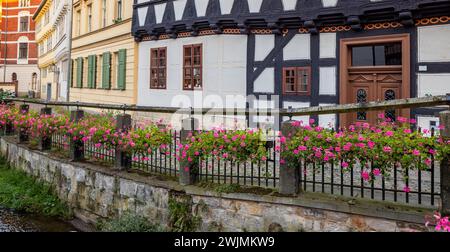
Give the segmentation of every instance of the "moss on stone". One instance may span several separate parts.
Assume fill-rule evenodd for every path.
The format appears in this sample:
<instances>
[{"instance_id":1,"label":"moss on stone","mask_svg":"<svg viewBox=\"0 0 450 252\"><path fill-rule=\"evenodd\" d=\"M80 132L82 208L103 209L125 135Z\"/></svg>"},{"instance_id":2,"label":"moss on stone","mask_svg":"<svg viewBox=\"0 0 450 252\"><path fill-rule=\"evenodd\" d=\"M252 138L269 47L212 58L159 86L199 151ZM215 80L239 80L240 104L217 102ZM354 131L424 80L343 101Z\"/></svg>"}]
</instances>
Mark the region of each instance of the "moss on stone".
<instances>
[{"instance_id":1,"label":"moss on stone","mask_svg":"<svg viewBox=\"0 0 450 252\"><path fill-rule=\"evenodd\" d=\"M175 232L191 232L196 231L201 222L201 218L192 211L192 199L190 196L181 194L172 194L170 198L168 203L169 211L169 225L170 231Z\"/></svg>"}]
</instances>

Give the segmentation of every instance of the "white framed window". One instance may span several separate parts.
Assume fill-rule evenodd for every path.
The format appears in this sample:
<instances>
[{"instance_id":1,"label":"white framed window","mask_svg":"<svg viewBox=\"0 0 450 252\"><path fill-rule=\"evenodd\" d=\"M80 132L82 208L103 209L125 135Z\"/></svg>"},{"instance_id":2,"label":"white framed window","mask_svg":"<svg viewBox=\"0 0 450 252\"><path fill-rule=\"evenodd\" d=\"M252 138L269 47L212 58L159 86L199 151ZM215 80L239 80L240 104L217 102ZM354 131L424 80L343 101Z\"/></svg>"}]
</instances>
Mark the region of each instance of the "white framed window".
<instances>
[{"instance_id":1,"label":"white framed window","mask_svg":"<svg viewBox=\"0 0 450 252\"><path fill-rule=\"evenodd\" d=\"M20 64L28 64L29 50L29 42L28 37L24 36L21 36L17 41L17 63Z\"/></svg>"},{"instance_id":2,"label":"white framed window","mask_svg":"<svg viewBox=\"0 0 450 252\"><path fill-rule=\"evenodd\" d=\"M28 32L30 28L30 18L31 16L29 11L20 11L17 15L17 23L18 21L17 27L17 31L20 32Z\"/></svg>"},{"instance_id":3,"label":"white framed window","mask_svg":"<svg viewBox=\"0 0 450 252\"><path fill-rule=\"evenodd\" d=\"M22 32L27 32L29 29L29 17L27 16L23 16L19 18L20 25L19 26L19 31Z\"/></svg>"}]
</instances>

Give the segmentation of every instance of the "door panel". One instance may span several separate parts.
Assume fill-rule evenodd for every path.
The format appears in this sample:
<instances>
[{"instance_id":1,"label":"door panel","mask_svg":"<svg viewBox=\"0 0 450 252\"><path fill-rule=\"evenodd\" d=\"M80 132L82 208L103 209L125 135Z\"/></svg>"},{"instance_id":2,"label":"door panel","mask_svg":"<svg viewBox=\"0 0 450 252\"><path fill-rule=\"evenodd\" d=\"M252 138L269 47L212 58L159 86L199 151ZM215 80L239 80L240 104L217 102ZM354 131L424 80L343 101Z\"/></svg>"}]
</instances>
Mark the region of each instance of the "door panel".
<instances>
[{"instance_id":1,"label":"door panel","mask_svg":"<svg viewBox=\"0 0 450 252\"><path fill-rule=\"evenodd\" d=\"M367 74L355 73L351 74L349 79L351 88L350 87L350 92L349 96L350 100L350 103L366 103L372 101L376 98L376 88L375 90L373 75ZM373 123L373 112L369 111L367 112L362 112L352 113L350 116L350 120L353 122L369 123Z\"/></svg>"},{"instance_id":2,"label":"door panel","mask_svg":"<svg viewBox=\"0 0 450 252\"><path fill-rule=\"evenodd\" d=\"M348 95L349 99L348 103L363 103L375 101L381 101L399 99L401 96L400 92L402 83L402 79L401 66L386 66L384 67L377 66L373 67L348 67L348 85L350 86ZM394 120L399 113L399 111L373 111L353 113L348 115L348 120L351 124L357 122L374 124L377 122L378 114L384 113Z\"/></svg>"},{"instance_id":3,"label":"door panel","mask_svg":"<svg viewBox=\"0 0 450 252\"><path fill-rule=\"evenodd\" d=\"M381 88L381 93L384 97L385 102L386 101L398 99L400 94L400 88L398 87L385 87ZM400 110L386 110L385 112L384 110L385 118L390 119L390 121L395 121L398 115L400 115ZM380 113L383 113L383 111L380 111Z\"/></svg>"}]
</instances>

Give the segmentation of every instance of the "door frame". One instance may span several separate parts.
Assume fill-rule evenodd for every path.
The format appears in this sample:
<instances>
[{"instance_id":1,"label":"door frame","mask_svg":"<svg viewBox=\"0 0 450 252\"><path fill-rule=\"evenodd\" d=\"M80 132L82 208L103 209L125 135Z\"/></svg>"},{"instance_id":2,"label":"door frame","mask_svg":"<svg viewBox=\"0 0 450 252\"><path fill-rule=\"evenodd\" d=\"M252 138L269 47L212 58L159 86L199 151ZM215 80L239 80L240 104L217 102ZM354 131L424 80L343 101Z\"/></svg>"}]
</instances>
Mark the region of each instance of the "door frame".
<instances>
[{"instance_id":1,"label":"door frame","mask_svg":"<svg viewBox=\"0 0 450 252\"><path fill-rule=\"evenodd\" d=\"M402 34L387 35L350 38L345 38L340 40L340 67L339 74L340 72L339 83L339 100L340 104L347 104L349 99L348 94L348 66L351 66L351 53L350 46L360 45L379 44L395 42L401 42L402 46L402 76L401 97L398 99L403 99L410 98L411 93L410 86L410 82L411 78L410 73L411 69L411 56L410 33L404 33ZM347 114L340 114L339 117L341 126L347 125L348 119ZM400 109L400 116L409 117L410 109Z\"/></svg>"}]
</instances>

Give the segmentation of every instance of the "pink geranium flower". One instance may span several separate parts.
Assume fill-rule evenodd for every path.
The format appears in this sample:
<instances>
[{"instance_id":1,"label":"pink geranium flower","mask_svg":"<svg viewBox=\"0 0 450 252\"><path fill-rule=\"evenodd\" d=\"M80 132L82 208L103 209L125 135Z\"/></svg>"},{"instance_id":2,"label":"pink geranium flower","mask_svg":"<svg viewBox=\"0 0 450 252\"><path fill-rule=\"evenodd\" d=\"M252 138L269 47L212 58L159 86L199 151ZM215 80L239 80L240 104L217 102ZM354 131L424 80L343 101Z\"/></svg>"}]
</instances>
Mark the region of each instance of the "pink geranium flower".
<instances>
[{"instance_id":1,"label":"pink geranium flower","mask_svg":"<svg viewBox=\"0 0 450 252\"><path fill-rule=\"evenodd\" d=\"M370 180L370 175L367 171L363 171L361 174L361 178L362 177L364 181L366 181Z\"/></svg>"},{"instance_id":2,"label":"pink geranium flower","mask_svg":"<svg viewBox=\"0 0 450 252\"><path fill-rule=\"evenodd\" d=\"M381 173L380 169L377 168L373 170L373 175L376 176L380 176L381 174Z\"/></svg>"},{"instance_id":3,"label":"pink geranium flower","mask_svg":"<svg viewBox=\"0 0 450 252\"><path fill-rule=\"evenodd\" d=\"M383 147L383 151L386 153L388 153L392 152L392 148L388 146L384 146L386 147Z\"/></svg>"},{"instance_id":4,"label":"pink geranium flower","mask_svg":"<svg viewBox=\"0 0 450 252\"><path fill-rule=\"evenodd\" d=\"M406 193L410 193L411 190L410 189L408 186L405 186L403 189L404 192Z\"/></svg>"}]
</instances>

